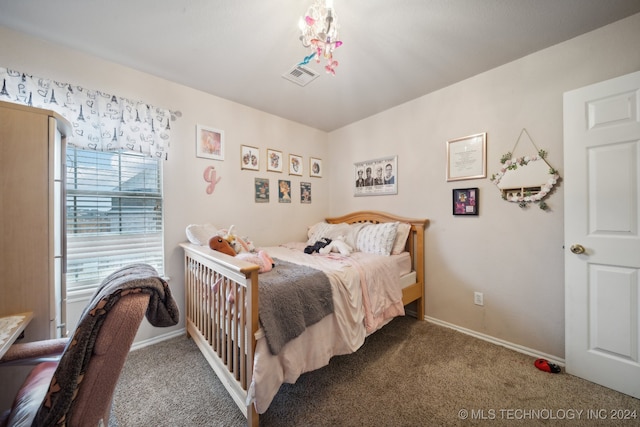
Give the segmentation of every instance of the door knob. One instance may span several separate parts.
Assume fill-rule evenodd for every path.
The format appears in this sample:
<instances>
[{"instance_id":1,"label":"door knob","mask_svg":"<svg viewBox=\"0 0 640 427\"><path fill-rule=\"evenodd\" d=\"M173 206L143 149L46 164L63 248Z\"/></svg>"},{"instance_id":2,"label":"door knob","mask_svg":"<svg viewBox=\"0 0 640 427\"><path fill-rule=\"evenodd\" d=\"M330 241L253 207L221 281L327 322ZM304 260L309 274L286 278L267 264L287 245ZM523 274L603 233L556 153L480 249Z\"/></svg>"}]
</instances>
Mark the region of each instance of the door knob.
<instances>
[{"instance_id":1,"label":"door knob","mask_svg":"<svg viewBox=\"0 0 640 427\"><path fill-rule=\"evenodd\" d=\"M578 244L575 244L570 247L571 252L575 254L581 254L585 253L585 249L582 245Z\"/></svg>"}]
</instances>

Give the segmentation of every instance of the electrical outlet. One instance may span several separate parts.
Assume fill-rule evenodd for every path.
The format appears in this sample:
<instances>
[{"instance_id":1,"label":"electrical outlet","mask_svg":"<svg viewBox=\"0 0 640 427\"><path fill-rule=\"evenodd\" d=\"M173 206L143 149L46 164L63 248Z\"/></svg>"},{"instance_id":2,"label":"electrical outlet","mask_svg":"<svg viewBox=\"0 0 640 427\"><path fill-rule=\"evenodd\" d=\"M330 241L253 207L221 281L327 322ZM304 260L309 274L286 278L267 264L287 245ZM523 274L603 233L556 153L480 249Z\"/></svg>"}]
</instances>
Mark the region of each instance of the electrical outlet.
<instances>
[{"instance_id":1,"label":"electrical outlet","mask_svg":"<svg viewBox=\"0 0 640 427\"><path fill-rule=\"evenodd\" d=\"M479 292L474 292L474 304L477 305L482 306L484 305L483 300L483 293Z\"/></svg>"}]
</instances>

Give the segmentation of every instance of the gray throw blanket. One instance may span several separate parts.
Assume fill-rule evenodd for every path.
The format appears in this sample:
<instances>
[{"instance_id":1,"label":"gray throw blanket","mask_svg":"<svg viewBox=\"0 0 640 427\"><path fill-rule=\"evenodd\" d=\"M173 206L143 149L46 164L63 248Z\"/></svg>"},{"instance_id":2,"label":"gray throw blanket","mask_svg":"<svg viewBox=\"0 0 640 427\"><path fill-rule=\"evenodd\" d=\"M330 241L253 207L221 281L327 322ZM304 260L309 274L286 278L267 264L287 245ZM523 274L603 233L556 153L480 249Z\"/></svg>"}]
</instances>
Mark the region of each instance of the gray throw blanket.
<instances>
[{"instance_id":1,"label":"gray throw blanket","mask_svg":"<svg viewBox=\"0 0 640 427\"><path fill-rule=\"evenodd\" d=\"M166 327L177 324L179 319L179 311L167 283L160 277L154 268L146 264L132 264L113 273L104 280L89 304L85 309L53 376L47 395L36 416L33 425L40 426L63 425L67 413L70 409L86 370L93 351L97 336L108 313L121 296L131 292L147 293L151 295L145 316L153 326Z\"/></svg>"},{"instance_id":2,"label":"gray throw blanket","mask_svg":"<svg viewBox=\"0 0 640 427\"><path fill-rule=\"evenodd\" d=\"M292 339L300 335L307 327L312 325L334 311L331 285L329 279L323 272L310 267L274 259L275 267L269 272L260 274L259 285L259 317L271 353L277 355L285 344Z\"/></svg>"}]
</instances>

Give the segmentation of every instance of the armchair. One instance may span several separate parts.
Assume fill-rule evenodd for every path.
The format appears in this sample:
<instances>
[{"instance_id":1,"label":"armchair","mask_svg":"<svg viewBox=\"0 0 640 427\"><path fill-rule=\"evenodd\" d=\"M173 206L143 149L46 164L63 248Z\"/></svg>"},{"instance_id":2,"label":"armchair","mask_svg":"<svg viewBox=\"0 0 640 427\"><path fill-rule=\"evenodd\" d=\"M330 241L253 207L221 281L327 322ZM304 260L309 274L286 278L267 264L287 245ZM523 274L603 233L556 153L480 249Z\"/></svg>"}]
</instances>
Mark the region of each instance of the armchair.
<instances>
[{"instance_id":1,"label":"armchair","mask_svg":"<svg viewBox=\"0 0 640 427\"><path fill-rule=\"evenodd\" d=\"M53 426L57 425L76 426L103 426L108 424L113 394L123 366L142 319L145 315L151 324L158 327L168 327L178 323L179 312L168 285L151 266L144 264L132 264L115 272L104 280L82 315L72 337L65 343L58 340L51 340L53 354L58 354L65 345L58 361L49 360L37 364L28 376L18 392L11 409L0 416L0 426ZM39 357L49 352L46 341L37 343L14 344L0 363L17 363L21 356Z\"/></svg>"}]
</instances>

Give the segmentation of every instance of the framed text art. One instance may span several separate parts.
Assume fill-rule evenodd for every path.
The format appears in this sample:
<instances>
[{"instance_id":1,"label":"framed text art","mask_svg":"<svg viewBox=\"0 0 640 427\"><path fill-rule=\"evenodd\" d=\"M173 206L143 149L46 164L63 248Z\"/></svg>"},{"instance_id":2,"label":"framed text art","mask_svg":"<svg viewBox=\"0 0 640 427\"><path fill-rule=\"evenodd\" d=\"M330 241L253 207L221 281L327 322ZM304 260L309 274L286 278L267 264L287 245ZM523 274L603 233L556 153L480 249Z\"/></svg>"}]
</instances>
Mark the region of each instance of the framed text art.
<instances>
[{"instance_id":1,"label":"framed text art","mask_svg":"<svg viewBox=\"0 0 640 427\"><path fill-rule=\"evenodd\" d=\"M292 175L302 176L303 172L303 170L302 157L297 155L290 154L289 157L289 174Z\"/></svg>"},{"instance_id":2,"label":"framed text art","mask_svg":"<svg viewBox=\"0 0 640 427\"><path fill-rule=\"evenodd\" d=\"M269 203L269 180L264 178L255 178L255 203Z\"/></svg>"},{"instance_id":3,"label":"framed text art","mask_svg":"<svg viewBox=\"0 0 640 427\"><path fill-rule=\"evenodd\" d=\"M360 196L397 194L398 190L397 183L397 156L393 156L359 162L354 164L354 196Z\"/></svg>"},{"instance_id":4,"label":"framed text art","mask_svg":"<svg viewBox=\"0 0 640 427\"><path fill-rule=\"evenodd\" d=\"M446 177L447 181L452 181L482 178L486 178L486 132L465 137L447 141L447 160Z\"/></svg>"},{"instance_id":5,"label":"framed text art","mask_svg":"<svg viewBox=\"0 0 640 427\"><path fill-rule=\"evenodd\" d=\"M465 189L454 189L453 192L453 202L452 200L453 215L478 215L479 199L479 188L467 188Z\"/></svg>"},{"instance_id":6,"label":"framed text art","mask_svg":"<svg viewBox=\"0 0 640 427\"><path fill-rule=\"evenodd\" d=\"M200 125L197 125L196 134L196 157L218 160L224 160L224 131L217 129Z\"/></svg>"},{"instance_id":7,"label":"framed text art","mask_svg":"<svg viewBox=\"0 0 640 427\"><path fill-rule=\"evenodd\" d=\"M259 170L260 157L259 154L259 149L251 146L241 145L241 169L254 170Z\"/></svg>"},{"instance_id":8,"label":"framed text art","mask_svg":"<svg viewBox=\"0 0 640 427\"><path fill-rule=\"evenodd\" d=\"M310 160L310 167L309 176L312 177L322 177L322 160L320 159L311 157Z\"/></svg>"},{"instance_id":9,"label":"framed text art","mask_svg":"<svg viewBox=\"0 0 640 427\"><path fill-rule=\"evenodd\" d=\"M271 149L267 149L267 171L282 172L283 170L283 155L281 151Z\"/></svg>"}]
</instances>

